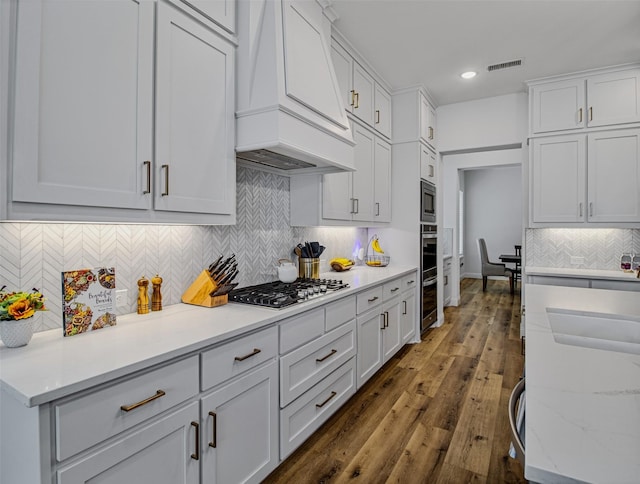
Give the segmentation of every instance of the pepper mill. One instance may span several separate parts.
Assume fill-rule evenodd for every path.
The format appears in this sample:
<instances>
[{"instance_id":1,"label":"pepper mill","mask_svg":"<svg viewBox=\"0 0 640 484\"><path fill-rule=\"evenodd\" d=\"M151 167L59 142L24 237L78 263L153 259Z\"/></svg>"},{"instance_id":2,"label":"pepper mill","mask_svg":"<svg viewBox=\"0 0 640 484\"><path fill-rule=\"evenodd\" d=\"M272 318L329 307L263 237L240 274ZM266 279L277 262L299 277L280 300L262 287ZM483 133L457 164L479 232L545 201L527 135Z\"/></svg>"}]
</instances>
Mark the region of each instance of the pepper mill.
<instances>
[{"instance_id":1,"label":"pepper mill","mask_svg":"<svg viewBox=\"0 0 640 484\"><path fill-rule=\"evenodd\" d=\"M151 279L152 287L153 285L152 294L152 298L151 311L158 311L162 310L162 301L161 286L163 279L157 274Z\"/></svg>"},{"instance_id":2,"label":"pepper mill","mask_svg":"<svg viewBox=\"0 0 640 484\"><path fill-rule=\"evenodd\" d=\"M148 289L149 281L143 275L142 278L137 281L138 287L137 312L139 314L147 314L149 311L149 304Z\"/></svg>"}]
</instances>

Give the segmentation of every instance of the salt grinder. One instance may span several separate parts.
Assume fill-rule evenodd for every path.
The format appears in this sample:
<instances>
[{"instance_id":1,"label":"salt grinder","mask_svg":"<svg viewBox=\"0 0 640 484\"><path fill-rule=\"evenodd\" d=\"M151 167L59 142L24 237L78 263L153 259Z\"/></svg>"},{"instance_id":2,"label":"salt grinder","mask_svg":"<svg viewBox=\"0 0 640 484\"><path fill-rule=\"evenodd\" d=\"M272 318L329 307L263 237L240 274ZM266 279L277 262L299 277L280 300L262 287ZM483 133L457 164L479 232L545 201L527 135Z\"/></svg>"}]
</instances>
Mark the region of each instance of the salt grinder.
<instances>
[{"instance_id":1,"label":"salt grinder","mask_svg":"<svg viewBox=\"0 0 640 484\"><path fill-rule=\"evenodd\" d=\"M149 281L143 275L142 278L137 281L138 287L137 312L139 314L147 314L149 311L149 300L148 291Z\"/></svg>"},{"instance_id":2,"label":"salt grinder","mask_svg":"<svg viewBox=\"0 0 640 484\"><path fill-rule=\"evenodd\" d=\"M152 296L151 311L158 311L162 310L162 301L161 286L163 279L157 274L151 280L152 285L153 287L152 292Z\"/></svg>"}]
</instances>

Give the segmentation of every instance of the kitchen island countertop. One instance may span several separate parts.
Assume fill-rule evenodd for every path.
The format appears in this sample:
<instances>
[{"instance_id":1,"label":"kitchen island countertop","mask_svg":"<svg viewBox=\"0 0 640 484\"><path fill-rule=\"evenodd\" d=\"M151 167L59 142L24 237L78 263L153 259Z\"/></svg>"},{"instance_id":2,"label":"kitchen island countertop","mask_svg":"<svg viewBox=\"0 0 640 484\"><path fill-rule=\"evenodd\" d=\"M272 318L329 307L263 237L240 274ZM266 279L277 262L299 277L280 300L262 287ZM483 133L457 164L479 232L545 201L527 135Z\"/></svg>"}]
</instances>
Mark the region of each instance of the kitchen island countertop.
<instances>
[{"instance_id":1,"label":"kitchen island countertop","mask_svg":"<svg viewBox=\"0 0 640 484\"><path fill-rule=\"evenodd\" d=\"M524 273L528 276L532 276L536 275L541 276L568 277L576 278L597 279L620 281L627 281L640 283L640 279L637 277L635 272L624 272L621 270L584 269L572 268L560 268L544 267L528 266L524 268Z\"/></svg>"},{"instance_id":2,"label":"kitchen island countertop","mask_svg":"<svg viewBox=\"0 0 640 484\"><path fill-rule=\"evenodd\" d=\"M557 343L545 308L554 308L630 316L637 319L640 314L640 299L635 292L538 285L528 285L525 293L526 315L526 351L525 364L526 380L525 477L533 482L548 483L581 482L637 483L640 471L640 355Z\"/></svg>"},{"instance_id":3,"label":"kitchen island countertop","mask_svg":"<svg viewBox=\"0 0 640 484\"><path fill-rule=\"evenodd\" d=\"M9 394L28 407L37 406L151 366L219 343L268 326L315 307L359 292L367 288L416 271L417 267L392 265L382 268L356 267L341 273L331 272L320 274L321 278L342 279L349 287L279 310L235 303L213 308L182 304L167 306L162 311L139 315L135 313L118 316L116 327L64 338L61 329L35 333L29 345L18 348L8 348L0 343L0 390Z\"/></svg>"}]
</instances>

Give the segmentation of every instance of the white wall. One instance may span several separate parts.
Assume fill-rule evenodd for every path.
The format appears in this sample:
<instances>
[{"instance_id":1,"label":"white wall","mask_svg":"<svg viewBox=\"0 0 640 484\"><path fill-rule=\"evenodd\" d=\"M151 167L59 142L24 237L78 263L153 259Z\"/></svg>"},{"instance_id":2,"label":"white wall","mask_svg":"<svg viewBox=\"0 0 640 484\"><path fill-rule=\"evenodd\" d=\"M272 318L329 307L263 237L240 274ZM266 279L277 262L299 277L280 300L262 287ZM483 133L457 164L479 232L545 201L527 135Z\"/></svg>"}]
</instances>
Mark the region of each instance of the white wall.
<instances>
[{"instance_id":1,"label":"white wall","mask_svg":"<svg viewBox=\"0 0 640 484\"><path fill-rule=\"evenodd\" d=\"M500 262L498 258L499 254L514 254L514 244L522 245L522 213L521 166L509 166L486 169L478 169L465 171L464 252L465 259L464 274L473 277L479 277L481 273L480 259L477 244L477 238L484 238L486 242L490 261L495 262Z\"/></svg>"},{"instance_id":2,"label":"white wall","mask_svg":"<svg viewBox=\"0 0 640 484\"><path fill-rule=\"evenodd\" d=\"M470 150L477 150L488 147L511 146L522 143L526 139L528 128L528 97L525 92L506 95L441 106L437 109L438 149L441 154L453 151Z\"/></svg>"}]
</instances>

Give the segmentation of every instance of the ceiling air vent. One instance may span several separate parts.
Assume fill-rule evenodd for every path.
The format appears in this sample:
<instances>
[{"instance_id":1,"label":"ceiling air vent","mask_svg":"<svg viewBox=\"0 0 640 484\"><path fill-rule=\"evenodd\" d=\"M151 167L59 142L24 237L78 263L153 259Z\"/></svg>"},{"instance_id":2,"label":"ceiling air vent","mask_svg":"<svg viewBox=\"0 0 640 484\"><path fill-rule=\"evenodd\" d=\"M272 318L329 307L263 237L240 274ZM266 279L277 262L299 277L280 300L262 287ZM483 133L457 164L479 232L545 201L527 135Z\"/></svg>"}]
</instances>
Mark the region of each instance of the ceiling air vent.
<instances>
[{"instance_id":1,"label":"ceiling air vent","mask_svg":"<svg viewBox=\"0 0 640 484\"><path fill-rule=\"evenodd\" d=\"M518 60L514 60L500 63L491 65L486 68L490 72L503 69L521 66L522 64L522 59L516 59Z\"/></svg>"}]
</instances>

